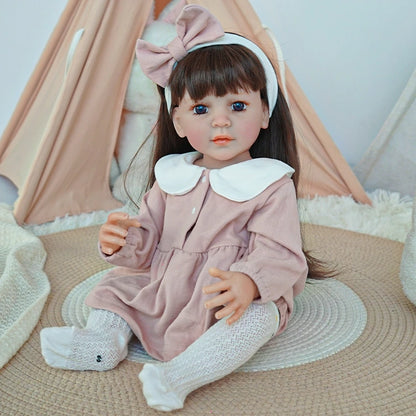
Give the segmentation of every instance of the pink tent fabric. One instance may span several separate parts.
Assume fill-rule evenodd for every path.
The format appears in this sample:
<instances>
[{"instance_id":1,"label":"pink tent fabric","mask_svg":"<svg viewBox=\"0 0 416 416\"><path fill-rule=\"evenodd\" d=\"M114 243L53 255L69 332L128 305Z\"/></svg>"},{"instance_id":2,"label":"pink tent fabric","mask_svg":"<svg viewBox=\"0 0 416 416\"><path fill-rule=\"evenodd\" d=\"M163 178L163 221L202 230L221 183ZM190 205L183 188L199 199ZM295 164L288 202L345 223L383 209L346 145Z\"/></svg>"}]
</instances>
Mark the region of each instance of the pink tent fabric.
<instances>
[{"instance_id":1,"label":"pink tent fabric","mask_svg":"<svg viewBox=\"0 0 416 416\"><path fill-rule=\"evenodd\" d=\"M18 223L43 223L68 214L73 215L96 210L106 210L118 208L122 204L112 196L109 185L110 166L117 140L124 98L134 55L135 42L141 35L152 9L152 2L148 0L99 1L69 0L67 5L23 93L11 119L0 141L0 174L6 176L17 186L19 195L14 208L14 214ZM299 188L299 197L322 195L352 195L358 202L371 203L362 187L321 123L290 71L286 67L286 83L298 140L302 169ZM242 34L259 44L266 52L277 69L277 58L273 43L261 24L248 0L201 0L187 2L204 6L216 15L226 30ZM160 11L168 1L156 1L155 11Z\"/></svg>"}]
</instances>

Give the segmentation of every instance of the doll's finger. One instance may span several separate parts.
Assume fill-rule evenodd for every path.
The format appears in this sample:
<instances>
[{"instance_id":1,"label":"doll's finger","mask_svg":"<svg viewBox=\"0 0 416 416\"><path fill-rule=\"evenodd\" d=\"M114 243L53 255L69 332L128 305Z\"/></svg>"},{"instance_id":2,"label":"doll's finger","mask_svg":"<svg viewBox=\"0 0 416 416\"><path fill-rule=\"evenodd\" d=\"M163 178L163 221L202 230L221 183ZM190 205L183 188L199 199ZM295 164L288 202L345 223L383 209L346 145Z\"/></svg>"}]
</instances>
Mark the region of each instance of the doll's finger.
<instances>
[{"instance_id":1,"label":"doll's finger","mask_svg":"<svg viewBox=\"0 0 416 416\"><path fill-rule=\"evenodd\" d=\"M225 291L229 289L229 285L228 282L224 281L220 281L222 282L214 283L214 284L203 287L203 293L206 294L210 294L217 293L223 291Z\"/></svg>"},{"instance_id":2,"label":"doll's finger","mask_svg":"<svg viewBox=\"0 0 416 416\"><path fill-rule=\"evenodd\" d=\"M128 218L128 214L120 211L116 212L110 213L107 219L107 223L111 223L116 224L120 221L126 220Z\"/></svg>"},{"instance_id":3,"label":"doll's finger","mask_svg":"<svg viewBox=\"0 0 416 416\"><path fill-rule=\"evenodd\" d=\"M239 309L240 305L236 304L235 302L231 302L215 313L215 318L217 319L221 319L235 313L235 311Z\"/></svg>"},{"instance_id":4,"label":"doll's finger","mask_svg":"<svg viewBox=\"0 0 416 416\"><path fill-rule=\"evenodd\" d=\"M121 246L117 244L113 244L106 242L102 243L100 243L100 246L101 250L104 254L111 255L113 254L120 249Z\"/></svg>"},{"instance_id":5,"label":"doll's finger","mask_svg":"<svg viewBox=\"0 0 416 416\"><path fill-rule=\"evenodd\" d=\"M111 246L118 247L122 247L126 245L126 241L125 238L121 237L113 236L109 236L105 239L104 244Z\"/></svg>"},{"instance_id":6,"label":"doll's finger","mask_svg":"<svg viewBox=\"0 0 416 416\"><path fill-rule=\"evenodd\" d=\"M231 316L231 317L226 320L226 323L229 325L233 324L235 322L239 319L240 319L243 314L244 314L245 310L245 308L241 307L236 310L235 311Z\"/></svg>"},{"instance_id":7,"label":"doll's finger","mask_svg":"<svg viewBox=\"0 0 416 416\"><path fill-rule=\"evenodd\" d=\"M126 244L125 240L118 241L114 242L106 240L102 240L104 241L100 241L100 247L102 252L108 255L115 254L113 253L117 251Z\"/></svg>"},{"instance_id":8,"label":"doll's finger","mask_svg":"<svg viewBox=\"0 0 416 416\"><path fill-rule=\"evenodd\" d=\"M213 267L212 267L207 271L209 272L211 276L224 280L229 278L229 272Z\"/></svg>"},{"instance_id":9,"label":"doll's finger","mask_svg":"<svg viewBox=\"0 0 416 416\"><path fill-rule=\"evenodd\" d=\"M128 232L122 229L121 229L116 231L120 234L118 234L114 231L112 232L108 232L104 230L101 230L99 234L99 241L100 245L103 249L108 247L114 251L119 249L120 247L125 245L126 243L125 237L127 233Z\"/></svg>"},{"instance_id":10,"label":"doll's finger","mask_svg":"<svg viewBox=\"0 0 416 416\"><path fill-rule=\"evenodd\" d=\"M205 306L207 309L211 309L220 306L225 305L234 300L234 296L231 292L227 291L227 292L222 293L209 300L205 302Z\"/></svg>"},{"instance_id":11,"label":"doll's finger","mask_svg":"<svg viewBox=\"0 0 416 416\"><path fill-rule=\"evenodd\" d=\"M120 226L112 224L104 224L101 228L100 233L103 237L107 235L117 235L123 237L127 236L127 230L124 228Z\"/></svg>"},{"instance_id":12,"label":"doll's finger","mask_svg":"<svg viewBox=\"0 0 416 416\"><path fill-rule=\"evenodd\" d=\"M101 250L104 254L111 255L114 253L115 249L115 248L108 246L101 246Z\"/></svg>"},{"instance_id":13,"label":"doll's finger","mask_svg":"<svg viewBox=\"0 0 416 416\"><path fill-rule=\"evenodd\" d=\"M219 311L215 314L215 318L219 320L229 316L226 321L227 324L230 325L237 321L244 313L246 308L245 308L240 305L236 303L232 303L232 304L226 306Z\"/></svg>"},{"instance_id":14,"label":"doll's finger","mask_svg":"<svg viewBox=\"0 0 416 416\"><path fill-rule=\"evenodd\" d=\"M123 221L123 225L127 228L132 227L140 228L141 226L140 222L136 219L132 219L130 218L128 219Z\"/></svg>"}]
</instances>

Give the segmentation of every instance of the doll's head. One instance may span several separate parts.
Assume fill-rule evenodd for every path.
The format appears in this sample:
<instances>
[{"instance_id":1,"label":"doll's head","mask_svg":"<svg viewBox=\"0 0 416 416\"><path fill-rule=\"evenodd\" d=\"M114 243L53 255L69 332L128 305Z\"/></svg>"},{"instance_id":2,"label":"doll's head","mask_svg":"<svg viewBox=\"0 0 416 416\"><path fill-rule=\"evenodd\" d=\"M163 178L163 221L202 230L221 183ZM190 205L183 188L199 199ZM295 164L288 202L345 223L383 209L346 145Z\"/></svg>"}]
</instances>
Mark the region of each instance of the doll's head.
<instances>
[{"instance_id":1,"label":"doll's head","mask_svg":"<svg viewBox=\"0 0 416 416\"><path fill-rule=\"evenodd\" d=\"M188 152L194 150L187 140L180 138L175 129L172 119L172 113L187 92L194 101L198 101L208 95L223 96L228 93L236 93L240 90L248 91L258 91L261 99L265 106L270 107L269 93L265 72L257 56L250 50L244 46L237 44L217 45L200 48L191 52L175 65L168 82L169 91L166 95L166 88L158 87L161 98L157 130L157 138L154 159L154 164L162 157L168 154ZM256 141L250 149L251 158L264 157L279 159L293 167L296 171L298 167L298 160L291 117L284 97L280 93L270 113L269 125L266 129L262 129ZM294 175L295 183L298 177Z\"/></svg>"},{"instance_id":2,"label":"doll's head","mask_svg":"<svg viewBox=\"0 0 416 416\"><path fill-rule=\"evenodd\" d=\"M138 40L137 55L145 73L158 84L161 97L153 166L159 158L167 154L188 152L193 150L188 141L180 138L176 132L172 119L172 112L187 92L193 100L199 100L208 95L223 96L228 93L236 93L240 90L259 92L262 101L268 108L270 117L268 127L261 130L259 136L250 149L251 157L266 157L279 159L298 170L298 160L291 117L282 93L278 97L278 81L273 67L264 53L257 45L245 38L234 34L224 34L218 21L205 9L194 5L185 7L177 22L178 36L165 48L157 48ZM293 177L296 184L297 175Z\"/></svg>"},{"instance_id":3,"label":"doll's head","mask_svg":"<svg viewBox=\"0 0 416 416\"><path fill-rule=\"evenodd\" d=\"M217 45L196 50L180 61L173 71L169 82L170 90L170 111L175 129L179 137L186 138L193 148L201 153L202 157L197 163L208 168L216 168L250 159L250 148L257 140L260 130L268 127L269 113L265 79L257 60L250 59L251 52L240 45Z\"/></svg>"}]
</instances>

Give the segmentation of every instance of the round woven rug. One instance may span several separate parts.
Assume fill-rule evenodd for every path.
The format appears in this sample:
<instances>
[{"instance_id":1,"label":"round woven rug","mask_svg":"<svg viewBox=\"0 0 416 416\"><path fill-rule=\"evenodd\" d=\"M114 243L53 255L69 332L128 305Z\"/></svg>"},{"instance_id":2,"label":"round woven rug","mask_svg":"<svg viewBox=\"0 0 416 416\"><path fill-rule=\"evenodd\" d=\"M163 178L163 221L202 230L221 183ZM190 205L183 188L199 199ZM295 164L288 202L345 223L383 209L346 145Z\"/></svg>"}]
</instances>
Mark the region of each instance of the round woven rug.
<instances>
[{"instance_id":1,"label":"round woven rug","mask_svg":"<svg viewBox=\"0 0 416 416\"><path fill-rule=\"evenodd\" d=\"M340 351L350 345L357 339L362 332L366 324L367 316L365 308L361 300L348 286L334 279L329 279L322 281L315 280L308 282L303 292L295 299L294 310L287 328L282 334L272 339L265 345L246 363L236 371L264 371L290 367L322 359ZM90 310L84 302L87 295L107 271L97 273L76 286L69 294L63 303L62 316L67 326L85 327ZM129 353L127 359L141 363L156 361L148 355L136 338L129 345Z\"/></svg>"},{"instance_id":2,"label":"round woven rug","mask_svg":"<svg viewBox=\"0 0 416 416\"><path fill-rule=\"evenodd\" d=\"M403 244L366 235L319 226L305 225L303 229L306 247L314 256L329 262L339 270L337 280L352 290L364 305L367 313L367 324L357 339L339 351L321 359L289 367L263 371L236 372L218 381L199 389L188 396L184 408L172 414L197 416L202 415L231 416L314 415L319 416L356 415L369 416L414 415L416 406L416 363L415 356L416 334L416 308L407 299L403 293L399 279L399 269ZM48 367L40 355L39 331L44 327L65 325L62 313L64 303L70 294L80 283L109 267L96 254L98 226L45 236L41 238L48 255L45 270L51 282L51 292L38 324L30 338L19 351L0 371L1 415L10 416L105 416L155 415L163 414L148 408L142 395L140 382L137 377L143 364L126 359L116 369L102 373L65 371ZM306 334L300 333L292 339L292 351L296 352ZM347 304L345 315L355 316Z\"/></svg>"}]
</instances>

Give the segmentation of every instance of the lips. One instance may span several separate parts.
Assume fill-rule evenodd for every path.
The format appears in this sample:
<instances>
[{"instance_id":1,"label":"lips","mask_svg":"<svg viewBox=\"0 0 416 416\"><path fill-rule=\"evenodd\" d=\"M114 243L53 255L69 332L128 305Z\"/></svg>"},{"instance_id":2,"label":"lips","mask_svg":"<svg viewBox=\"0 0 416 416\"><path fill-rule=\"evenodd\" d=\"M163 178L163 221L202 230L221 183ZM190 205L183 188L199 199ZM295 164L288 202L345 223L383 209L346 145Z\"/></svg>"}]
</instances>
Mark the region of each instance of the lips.
<instances>
[{"instance_id":1,"label":"lips","mask_svg":"<svg viewBox=\"0 0 416 416\"><path fill-rule=\"evenodd\" d=\"M225 145L229 143L233 140L232 137L225 135L218 135L217 137L216 135L212 141L217 145Z\"/></svg>"}]
</instances>

